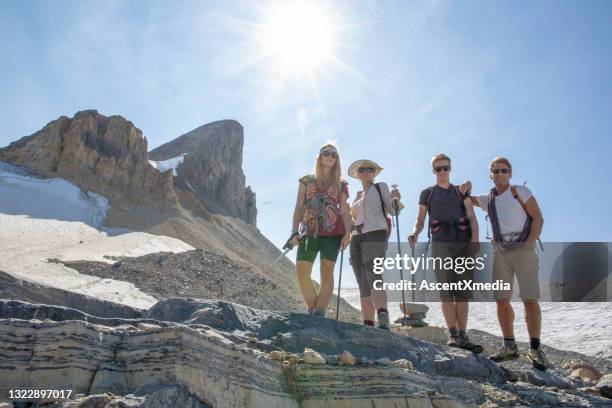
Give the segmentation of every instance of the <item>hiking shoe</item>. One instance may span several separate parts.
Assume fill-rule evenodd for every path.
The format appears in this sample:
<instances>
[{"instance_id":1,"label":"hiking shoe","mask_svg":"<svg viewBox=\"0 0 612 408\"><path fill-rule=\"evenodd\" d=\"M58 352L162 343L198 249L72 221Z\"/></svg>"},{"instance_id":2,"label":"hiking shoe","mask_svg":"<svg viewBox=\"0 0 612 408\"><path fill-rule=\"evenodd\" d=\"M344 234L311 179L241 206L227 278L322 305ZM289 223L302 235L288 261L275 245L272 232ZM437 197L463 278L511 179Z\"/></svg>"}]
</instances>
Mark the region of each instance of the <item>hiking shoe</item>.
<instances>
[{"instance_id":1,"label":"hiking shoe","mask_svg":"<svg viewBox=\"0 0 612 408\"><path fill-rule=\"evenodd\" d=\"M496 362L500 362L514 359L519 356L518 347L515 343L513 347L509 347L503 346L494 354L489 357L492 361Z\"/></svg>"},{"instance_id":2,"label":"hiking shoe","mask_svg":"<svg viewBox=\"0 0 612 408\"><path fill-rule=\"evenodd\" d=\"M484 348L480 345L473 343L465 333L462 333L457 335L457 336L459 340L458 347L473 352L474 354L478 354L482 353L483 349Z\"/></svg>"},{"instance_id":3,"label":"hiking shoe","mask_svg":"<svg viewBox=\"0 0 612 408\"><path fill-rule=\"evenodd\" d=\"M312 315L314 311L314 308L312 308L308 307L307 309L307 313L308 315Z\"/></svg>"},{"instance_id":4,"label":"hiking shoe","mask_svg":"<svg viewBox=\"0 0 612 408\"><path fill-rule=\"evenodd\" d=\"M537 349L530 348L527 358L532 362L533 367L541 371L546 371L550 367L550 363L547 358L541 346Z\"/></svg>"},{"instance_id":5,"label":"hiking shoe","mask_svg":"<svg viewBox=\"0 0 612 408\"><path fill-rule=\"evenodd\" d=\"M458 334L454 335L449 335L448 337L447 346L451 347L455 347L459 348L461 346L459 345L461 341Z\"/></svg>"},{"instance_id":6,"label":"hiking shoe","mask_svg":"<svg viewBox=\"0 0 612 408\"><path fill-rule=\"evenodd\" d=\"M385 330L390 331L390 321L388 312L382 312L378 314L378 328Z\"/></svg>"}]
</instances>

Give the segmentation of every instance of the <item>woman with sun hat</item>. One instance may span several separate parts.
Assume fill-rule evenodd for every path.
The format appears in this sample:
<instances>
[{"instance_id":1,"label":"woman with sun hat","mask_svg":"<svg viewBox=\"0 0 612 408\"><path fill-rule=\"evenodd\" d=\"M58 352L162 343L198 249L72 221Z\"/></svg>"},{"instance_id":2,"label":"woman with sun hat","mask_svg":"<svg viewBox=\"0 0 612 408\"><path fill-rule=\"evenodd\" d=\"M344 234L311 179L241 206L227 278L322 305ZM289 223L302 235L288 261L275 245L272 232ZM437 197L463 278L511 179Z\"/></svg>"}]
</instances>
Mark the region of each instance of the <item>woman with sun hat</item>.
<instances>
[{"instance_id":1,"label":"woman with sun hat","mask_svg":"<svg viewBox=\"0 0 612 408\"><path fill-rule=\"evenodd\" d=\"M360 180L364 190L358 192L351 206L351 213L353 220L353 230L350 245L350 260L359 287L362 313L364 325L374 326L374 316L376 312L378 320L378 327L385 330L390 330L390 324L387 306L387 296L384 290L374 288L375 281L382 280L382 275L374 274L374 258L385 257L390 229L389 215L394 215L400 211L403 206L399 200L401 196L397 188L391 192L385 182L375 183L374 179L383 169L376 163L370 160L362 159L351 164L348 171L349 176Z\"/></svg>"},{"instance_id":2,"label":"woman with sun hat","mask_svg":"<svg viewBox=\"0 0 612 408\"><path fill-rule=\"evenodd\" d=\"M309 314L324 316L332 296L334 283L333 273L339 250L343 250L349 245L351 228L350 212L347 201L348 197L348 183L341 178L341 165L337 147L330 142L321 147L316 157L314 173L300 178L297 198L293 218L291 243L298 248L296 260L296 270L299 286ZM320 253L320 290L317 294L311 279L312 263ZM300 223L306 231L305 239L298 239L298 233Z\"/></svg>"}]
</instances>

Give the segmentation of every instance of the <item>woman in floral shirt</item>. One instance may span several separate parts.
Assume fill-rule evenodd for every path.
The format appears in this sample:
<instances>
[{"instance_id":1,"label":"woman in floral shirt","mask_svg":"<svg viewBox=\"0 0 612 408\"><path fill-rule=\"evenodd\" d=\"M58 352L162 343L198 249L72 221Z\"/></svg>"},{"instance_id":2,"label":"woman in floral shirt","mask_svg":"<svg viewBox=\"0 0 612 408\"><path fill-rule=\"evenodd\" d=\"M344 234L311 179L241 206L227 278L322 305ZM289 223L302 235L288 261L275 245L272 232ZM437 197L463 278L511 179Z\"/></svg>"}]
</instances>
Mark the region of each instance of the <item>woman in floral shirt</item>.
<instances>
[{"instance_id":1,"label":"woman in floral shirt","mask_svg":"<svg viewBox=\"0 0 612 408\"><path fill-rule=\"evenodd\" d=\"M292 240L293 245L298 247L296 262L296 268L298 283L308 309L309 314L324 316L332 296L334 281L333 273L339 250L344 250L350 242L351 221L349 208L347 203L348 195L348 183L341 178L341 166L337 148L331 144L325 144L321 149L316 158L315 173L302 177L299 181L299 189L293 219L292 234L296 233L300 224L307 230L307 236L300 241L295 234ZM318 296L312 281L311 274L313 263L320 252L320 290Z\"/></svg>"}]
</instances>

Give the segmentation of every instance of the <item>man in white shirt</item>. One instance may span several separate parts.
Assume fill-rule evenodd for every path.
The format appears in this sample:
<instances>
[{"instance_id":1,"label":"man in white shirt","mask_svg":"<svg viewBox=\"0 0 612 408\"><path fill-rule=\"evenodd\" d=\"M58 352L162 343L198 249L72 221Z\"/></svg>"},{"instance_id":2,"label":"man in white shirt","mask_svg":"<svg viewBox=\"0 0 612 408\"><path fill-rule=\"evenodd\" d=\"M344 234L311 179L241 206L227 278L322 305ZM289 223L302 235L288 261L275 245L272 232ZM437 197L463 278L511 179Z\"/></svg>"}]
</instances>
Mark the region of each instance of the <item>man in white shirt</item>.
<instances>
[{"instance_id":1,"label":"man in white shirt","mask_svg":"<svg viewBox=\"0 0 612 408\"><path fill-rule=\"evenodd\" d=\"M530 350L528 356L534 367L540 370L546 370L550 365L540 345L541 313L538 300L540 296L538 275L539 269L539 262L536 250L536 244L542 230L543 218L537 202L529 188L519 185L515 186L511 185L512 167L508 159L500 156L491 161L489 166L490 176L495 185L488 195L471 196L472 203L488 213L493 231L493 281L500 280L510 283L511 288L516 275L519 291L519 295L524 304L525 318L530 339ZM518 358L518 349L515 341L513 325L515 316L510 300L512 294L511 290L495 292L498 319L504 339L504 345L499 351L491 356L492 360L497 362Z\"/></svg>"}]
</instances>

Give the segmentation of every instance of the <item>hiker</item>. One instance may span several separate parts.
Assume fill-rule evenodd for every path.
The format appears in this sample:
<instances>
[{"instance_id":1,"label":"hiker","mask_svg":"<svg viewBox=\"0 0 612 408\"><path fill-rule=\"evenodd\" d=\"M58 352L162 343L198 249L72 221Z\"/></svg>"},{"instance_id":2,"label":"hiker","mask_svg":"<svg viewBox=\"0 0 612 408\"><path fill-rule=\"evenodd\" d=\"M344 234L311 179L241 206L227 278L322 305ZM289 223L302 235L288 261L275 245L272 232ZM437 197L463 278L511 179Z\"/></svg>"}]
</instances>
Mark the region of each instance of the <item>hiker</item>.
<instances>
[{"instance_id":1,"label":"hiker","mask_svg":"<svg viewBox=\"0 0 612 408\"><path fill-rule=\"evenodd\" d=\"M348 202L348 183L341 178L341 165L337 147L329 143L322 146L316 158L314 173L300 178L297 199L293 217L291 244L298 247L296 262L296 270L299 287L310 315L324 316L333 292L334 280L333 273L339 250L343 250L349 245L351 224ZM318 296L311 278L312 264L320 252L320 288ZM302 239L297 238L300 222L308 234Z\"/></svg>"},{"instance_id":2,"label":"hiker","mask_svg":"<svg viewBox=\"0 0 612 408\"><path fill-rule=\"evenodd\" d=\"M374 273L374 258L385 258L391 223L389 215L394 215L404 207L400 201L401 196L397 188L390 192L387 184L383 182L375 183L374 179L383 169L373 161L362 159L351 164L348 171L349 176L360 180L363 189L358 192L351 206L351 212L353 223L350 245L350 261L359 287L363 325L374 327L374 317L376 312L379 328L390 331L390 323L386 291L373 288L376 281L382 281L382 276ZM377 286L382 288L382 282Z\"/></svg>"},{"instance_id":3,"label":"hiker","mask_svg":"<svg viewBox=\"0 0 612 408\"><path fill-rule=\"evenodd\" d=\"M509 160L503 157L496 157L489 164L490 177L495 185L488 195L471 196L472 203L488 213L493 232L493 264L492 281L500 280L513 286L514 276L516 276L519 289L519 295L524 304L525 318L530 340L530 349L527 355L535 369L544 370L551 366L540 344L541 320L541 312L538 300L540 296L539 281L539 262L536 246L544 221L536 199L530 189L522 185L511 185L512 166ZM504 338L502 348L489 358L494 361L498 362L517 358L519 354L514 335L514 312L510 301L512 294L512 289L508 291L497 291L493 294L496 300L498 321ZM471 182L466 190L471 189Z\"/></svg>"},{"instance_id":4,"label":"hiker","mask_svg":"<svg viewBox=\"0 0 612 408\"><path fill-rule=\"evenodd\" d=\"M471 256L475 253L474 249L478 244L478 224L473 211L472 203L469 198L460 193L460 187L450 184L451 159L443 153L438 153L431 158L432 171L436 178L436 184L423 190L420 195L418 215L412 232L407 239L413 247L424 226L425 216L429 214L428 229L428 237L431 242L431 256L437 259L444 260L449 257L454 259ZM483 348L470 340L466 333L469 307L468 301L471 297L471 292L467 290L440 290L441 307L449 333L449 338L447 345L469 350L476 354L481 353ZM439 262L434 262L438 264L435 269L436 280L440 283L455 283L471 280L473 273L473 268L460 273L453 270L445 270Z\"/></svg>"}]
</instances>

